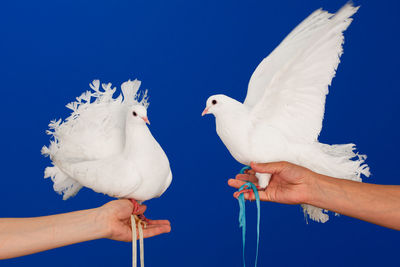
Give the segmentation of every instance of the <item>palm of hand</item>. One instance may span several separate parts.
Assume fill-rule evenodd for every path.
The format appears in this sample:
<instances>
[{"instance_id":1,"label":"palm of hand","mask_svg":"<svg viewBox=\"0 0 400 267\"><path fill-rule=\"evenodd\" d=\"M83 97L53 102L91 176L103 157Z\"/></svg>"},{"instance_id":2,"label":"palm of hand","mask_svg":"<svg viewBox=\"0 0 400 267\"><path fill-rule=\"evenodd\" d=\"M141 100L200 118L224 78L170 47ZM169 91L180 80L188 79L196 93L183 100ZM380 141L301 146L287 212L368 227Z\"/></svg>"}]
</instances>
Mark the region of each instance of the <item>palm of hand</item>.
<instances>
[{"instance_id":1,"label":"palm of hand","mask_svg":"<svg viewBox=\"0 0 400 267\"><path fill-rule=\"evenodd\" d=\"M102 216L101 217L103 222L109 233L108 238L119 241L132 242L131 215L133 211L133 205L131 201L124 199L122 200L118 200L112 201L100 207ZM149 220L148 224L143 230L144 239L146 238L161 234L170 232L171 229L169 220ZM137 214L143 214L146 209L146 205L141 205Z\"/></svg>"},{"instance_id":2,"label":"palm of hand","mask_svg":"<svg viewBox=\"0 0 400 267\"><path fill-rule=\"evenodd\" d=\"M270 201L288 204L303 204L306 198L307 178L311 174L308 169L286 162L281 162L275 163L265 165L266 169L257 167L257 172L264 173L271 173L272 175L268 186L264 189L260 189L258 193L261 201ZM235 179L229 179L228 184L233 187L239 188L247 181L253 182L256 185L258 185L258 179L254 176L255 172L253 169L244 174L238 174ZM255 199L253 191L245 193L245 198L251 200Z\"/></svg>"},{"instance_id":3,"label":"palm of hand","mask_svg":"<svg viewBox=\"0 0 400 267\"><path fill-rule=\"evenodd\" d=\"M288 204L299 204L303 203L305 186L304 185L304 179L302 175L303 170L298 170L302 167L294 166L286 166L289 168L284 168L279 172L272 175L270 183L268 187L264 189L265 194L267 198L265 200L283 203Z\"/></svg>"}]
</instances>

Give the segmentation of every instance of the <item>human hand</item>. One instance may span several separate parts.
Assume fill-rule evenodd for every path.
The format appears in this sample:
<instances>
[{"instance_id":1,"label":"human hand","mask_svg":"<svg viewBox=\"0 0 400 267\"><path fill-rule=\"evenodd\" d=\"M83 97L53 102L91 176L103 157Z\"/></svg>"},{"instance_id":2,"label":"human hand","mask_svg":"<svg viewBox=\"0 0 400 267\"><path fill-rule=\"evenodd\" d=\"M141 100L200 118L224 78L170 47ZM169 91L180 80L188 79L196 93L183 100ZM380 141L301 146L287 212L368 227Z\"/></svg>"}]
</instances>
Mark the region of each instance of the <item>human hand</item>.
<instances>
[{"instance_id":1,"label":"human hand","mask_svg":"<svg viewBox=\"0 0 400 267\"><path fill-rule=\"evenodd\" d=\"M287 204L302 204L307 203L311 194L309 188L315 173L308 169L288 162L276 162L272 163L251 163L251 170L248 170L246 174L238 174L235 179L229 179L228 184L232 187L239 188L248 181L253 182L257 187L258 183L258 179L254 176L256 172L261 173L268 173L272 174L269 184L266 188L258 191L261 201L269 201ZM254 192L246 192L244 195L245 199L250 200L255 200Z\"/></svg>"},{"instance_id":2,"label":"human hand","mask_svg":"<svg viewBox=\"0 0 400 267\"><path fill-rule=\"evenodd\" d=\"M96 221L104 226L106 234L105 238L107 238L119 241L131 242L132 238L131 221L130 221L134 206L130 200L124 199L112 201L102 206L97 209L98 213L97 219ZM146 238L169 232L171 231L170 222L167 220L149 220L146 227L147 228L143 228L143 234L144 238ZM146 209L146 205L140 205L139 210L135 213L136 215L143 214Z\"/></svg>"}]
</instances>

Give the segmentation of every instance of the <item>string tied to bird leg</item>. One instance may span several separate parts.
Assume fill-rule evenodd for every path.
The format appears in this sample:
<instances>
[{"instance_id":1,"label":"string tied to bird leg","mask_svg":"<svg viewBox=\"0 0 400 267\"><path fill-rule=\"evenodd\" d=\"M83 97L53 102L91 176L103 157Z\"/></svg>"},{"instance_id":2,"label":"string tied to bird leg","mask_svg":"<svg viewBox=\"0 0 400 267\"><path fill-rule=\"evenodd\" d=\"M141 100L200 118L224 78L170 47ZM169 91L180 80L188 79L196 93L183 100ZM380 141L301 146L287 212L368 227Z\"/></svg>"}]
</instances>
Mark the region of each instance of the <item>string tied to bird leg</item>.
<instances>
[{"instance_id":1,"label":"string tied to bird leg","mask_svg":"<svg viewBox=\"0 0 400 267\"><path fill-rule=\"evenodd\" d=\"M245 166L240 170L240 174L244 174L246 170L250 170L252 168L249 166Z\"/></svg>"},{"instance_id":2,"label":"string tied to bird leg","mask_svg":"<svg viewBox=\"0 0 400 267\"><path fill-rule=\"evenodd\" d=\"M131 217L132 237L132 266L135 267L137 266L137 238L136 221L137 223L139 234L140 254L140 267L144 267L144 251L143 230L143 224L145 224L146 223L141 220L137 217L137 216L132 214Z\"/></svg>"},{"instance_id":3,"label":"string tied to bird leg","mask_svg":"<svg viewBox=\"0 0 400 267\"><path fill-rule=\"evenodd\" d=\"M243 266L245 267L245 250L246 228L246 221L245 202L244 195L242 191L243 190L248 189L250 188L254 193L256 202L257 210L257 244L255 262L255 267L257 266L258 255L259 245L260 220L260 200L257 188L253 183L249 182L247 182L240 187L238 191L239 192L238 201L240 210L239 211L239 227L242 228L243 253ZM245 170L250 169L250 167L246 166L247 167L243 167L240 173L243 174Z\"/></svg>"}]
</instances>

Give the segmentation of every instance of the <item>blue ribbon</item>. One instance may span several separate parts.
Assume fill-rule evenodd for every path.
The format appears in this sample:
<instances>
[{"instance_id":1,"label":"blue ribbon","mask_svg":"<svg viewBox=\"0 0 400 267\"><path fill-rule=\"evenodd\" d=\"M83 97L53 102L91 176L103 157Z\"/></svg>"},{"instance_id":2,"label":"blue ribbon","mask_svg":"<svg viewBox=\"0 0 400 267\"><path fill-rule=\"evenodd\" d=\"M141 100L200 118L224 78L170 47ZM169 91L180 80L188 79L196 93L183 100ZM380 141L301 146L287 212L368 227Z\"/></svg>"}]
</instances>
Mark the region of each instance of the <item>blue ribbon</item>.
<instances>
[{"instance_id":1,"label":"blue ribbon","mask_svg":"<svg viewBox=\"0 0 400 267\"><path fill-rule=\"evenodd\" d=\"M249 182L247 182L239 188L239 192L245 189L250 188L252 189L255 195L256 202L257 208L257 245L255 261L255 267L257 266L258 255L259 245L259 240L260 218L260 200L257 188L256 187L253 183ZM240 194L238 197L239 207L240 207L239 216L239 225L242 229L243 251L243 263L244 267L245 267L245 246L246 228L246 224L245 203L244 194ZM250 169L250 167L248 166L244 166L240 172L242 174L243 174L245 170Z\"/></svg>"},{"instance_id":2,"label":"blue ribbon","mask_svg":"<svg viewBox=\"0 0 400 267\"><path fill-rule=\"evenodd\" d=\"M244 174L246 170L248 170L252 168L249 166L245 166L240 170L240 174Z\"/></svg>"}]
</instances>

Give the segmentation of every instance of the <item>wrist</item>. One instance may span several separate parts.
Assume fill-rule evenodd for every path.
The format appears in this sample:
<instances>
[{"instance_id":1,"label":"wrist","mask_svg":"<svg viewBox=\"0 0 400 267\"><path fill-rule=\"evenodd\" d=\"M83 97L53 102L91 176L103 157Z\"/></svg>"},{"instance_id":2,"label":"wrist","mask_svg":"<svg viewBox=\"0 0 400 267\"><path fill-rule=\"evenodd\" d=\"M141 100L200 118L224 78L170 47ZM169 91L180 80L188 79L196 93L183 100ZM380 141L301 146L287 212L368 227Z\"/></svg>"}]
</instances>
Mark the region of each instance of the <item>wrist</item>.
<instances>
[{"instance_id":1,"label":"wrist","mask_svg":"<svg viewBox=\"0 0 400 267\"><path fill-rule=\"evenodd\" d=\"M109 238L112 234L112 229L110 221L110 217L107 211L103 207L99 207L97 208L92 209L93 213L93 224L98 227L95 227L99 235L98 239L99 238Z\"/></svg>"},{"instance_id":2,"label":"wrist","mask_svg":"<svg viewBox=\"0 0 400 267\"><path fill-rule=\"evenodd\" d=\"M305 178L305 183L304 183L306 187L305 190L305 194L303 204L307 204L312 205L314 204L318 196L318 184L320 180L320 175L314 172L310 171L309 172Z\"/></svg>"}]
</instances>

